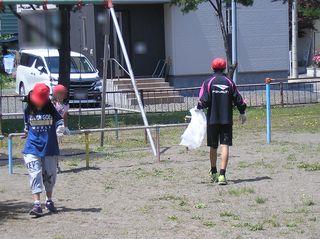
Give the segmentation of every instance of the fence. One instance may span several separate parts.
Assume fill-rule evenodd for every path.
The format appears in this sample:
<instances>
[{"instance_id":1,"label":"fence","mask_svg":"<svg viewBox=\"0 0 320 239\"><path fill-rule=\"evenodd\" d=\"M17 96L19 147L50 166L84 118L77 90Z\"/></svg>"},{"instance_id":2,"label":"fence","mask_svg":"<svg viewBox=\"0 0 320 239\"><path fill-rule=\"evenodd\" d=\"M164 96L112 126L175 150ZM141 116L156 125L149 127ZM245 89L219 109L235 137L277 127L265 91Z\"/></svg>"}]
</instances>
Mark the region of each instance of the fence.
<instances>
[{"instance_id":1,"label":"fence","mask_svg":"<svg viewBox=\"0 0 320 239\"><path fill-rule=\"evenodd\" d=\"M185 127L189 124L169 124L167 125L162 125L144 126L126 127L118 128L120 127L115 128L93 129L89 129L72 131L70 135L79 135L84 134L85 136L85 152L86 168L89 169L90 158L89 153L90 155L90 143L89 136L91 133L104 132L116 132L116 135L119 131L140 130L154 129L156 135L155 135L157 158L157 162L159 163L161 159L160 138L160 129L167 128ZM17 137L21 137L25 135L22 133L13 133L8 135L8 168L9 174L13 174L13 138Z\"/></svg>"},{"instance_id":2,"label":"fence","mask_svg":"<svg viewBox=\"0 0 320 239\"><path fill-rule=\"evenodd\" d=\"M164 89L159 88L155 89L139 90L146 112L167 112L186 111L195 106L198 101L199 87L192 88ZM280 106L315 103L319 103L320 97L320 79L319 81L285 82L275 82L270 84L270 98L272 106ZM114 108L122 109L125 112L139 112L138 106L134 95L134 91L128 90L124 91L107 91L107 114L114 114ZM22 118L23 112L25 105L21 96L13 95L3 95L0 99L1 110L3 119L10 118ZM246 85L238 85L239 90L245 99L249 107L258 107L265 106L266 102L265 95L265 84L250 84ZM95 103L88 102L84 100L79 104L72 104L71 115L97 115L101 114L101 108Z\"/></svg>"}]
</instances>

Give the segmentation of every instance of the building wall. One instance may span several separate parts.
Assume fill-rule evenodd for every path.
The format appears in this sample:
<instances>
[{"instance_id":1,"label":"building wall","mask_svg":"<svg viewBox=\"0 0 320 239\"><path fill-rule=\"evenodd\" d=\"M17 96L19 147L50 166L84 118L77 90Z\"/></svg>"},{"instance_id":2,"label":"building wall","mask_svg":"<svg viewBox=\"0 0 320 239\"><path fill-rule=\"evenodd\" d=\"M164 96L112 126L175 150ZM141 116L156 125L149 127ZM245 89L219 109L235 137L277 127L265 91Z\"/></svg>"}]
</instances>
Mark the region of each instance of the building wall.
<instances>
[{"instance_id":1,"label":"building wall","mask_svg":"<svg viewBox=\"0 0 320 239\"><path fill-rule=\"evenodd\" d=\"M207 3L201 5L197 11L186 14L181 13L180 8L165 4L165 27L166 49L166 56L171 58L172 60L171 74L179 76L184 75L210 74L210 62L213 57L225 56L223 45L222 38L217 21Z\"/></svg>"},{"instance_id":2,"label":"building wall","mask_svg":"<svg viewBox=\"0 0 320 239\"><path fill-rule=\"evenodd\" d=\"M238 39L239 79L240 83L259 82L264 76L269 74L278 77L286 77L288 72L289 64L288 54L289 48L288 12L287 5L280 2L274 2L262 0L256 0L254 5L250 7L238 6ZM185 79L192 85L192 81L197 81L200 75L204 76L210 74L210 61L214 58L220 56L225 56L222 38L220 29L217 19L208 3L201 4L198 10L187 14L183 14L178 7L165 5L165 14L166 56L172 58L172 66L170 74L173 76L172 83ZM189 76L194 74L194 80Z\"/></svg>"},{"instance_id":3,"label":"building wall","mask_svg":"<svg viewBox=\"0 0 320 239\"><path fill-rule=\"evenodd\" d=\"M246 7L239 5L238 10L238 44L239 66L239 72L254 72L277 71L287 71L289 66L288 52L289 50L288 9L286 4L282 4L282 1L274 2L263 0L255 0L253 7Z\"/></svg>"}]
</instances>

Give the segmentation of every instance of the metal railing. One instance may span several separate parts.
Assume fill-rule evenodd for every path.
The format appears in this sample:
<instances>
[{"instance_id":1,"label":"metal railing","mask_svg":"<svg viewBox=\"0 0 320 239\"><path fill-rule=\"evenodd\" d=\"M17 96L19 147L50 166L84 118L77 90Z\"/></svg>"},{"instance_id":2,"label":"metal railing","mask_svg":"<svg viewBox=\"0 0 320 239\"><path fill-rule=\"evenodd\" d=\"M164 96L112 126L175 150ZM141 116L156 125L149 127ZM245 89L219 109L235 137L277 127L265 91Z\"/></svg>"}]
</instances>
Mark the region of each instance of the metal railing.
<instances>
[{"instance_id":1,"label":"metal railing","mask_svg":"<svg viewBox=\"0 0 320 239\"><path fill-rule=\"evenodd\" d=\"M198 101L199 87L191 87L189 88L167 88L145 89L140 89L139 92L143 102L144 106L146 112L165 112L186 111L195 106ZM315 103L319 103L320 97L320 80L316 81L290 82L274 82L270 84L270 98L272 106L280 106ZM110 91L106 92L107 106L106 110L112 113L110 110L116 108L120 108L129 112L139 112L136 98L133 90L121 90L119 91ZM248 84L246 85L238 85L239 90L246 101L249 107L262 107L266 105L265 92L265 84ZM21 118L25 104L21 101L22 97L17 95L2 95L1 100L2 118ZM79 104L71 106L77 107L70 110L70 115L97 115L101 114L101 107L96 104L84 100Z\"/></svg>"},{"instance_id":2,"label":"metal railing","mask_svg":"<svg viewBox=\"0 0 320 239\"><path fill-rule=\"evenodd\" d=\"M144 130L150 129L154 129L156 134L155 136L157 157L157 162L160 163L161 159L160 135L160 129L165 128L187 127L185 126L189 125L185 123L181 124L176 124L160 125L146 126L124 127L109 128L99 129L87 129L81 130L71 131L71 135L80 135L84 134L85 136L85 154L86 168L89 169L90 167L90 144L89 135L93 133L104 132L116 132L116 134L120 131ZM23 137L26 135L23 133L12 133L8 135L8 171L10 175L13 174L13 168L14 164L13 159L13 138L19 137Z\"/></svg>"},{"instance_id":3,"label":"metal railing","mask_svg":"<svg viewBox=\"0 0 320 239\"><path fill-rule=\"evenodd\" d=\"M116 70L115 67L121 68L121 70L123 70L129 78L130 75L128 71L114 58L110 58L109 60L110 64L110 72L111 80L113 80L115 76L118 80L119 80L121 76L120 77L119 70ZM116 72L118 74L113 74ZM113 64L114 62L114 66Z\"/></svg>"},{"instance_id":4,"label":"metal railing","mask_svg":"<svg viewBox=\"0 0 320 239\"><path fill-rule=\"evenodd\" d=\"M169 71L170 64L169 64L168 60L164 59L160 59L157 63L157 64L152 75L152 78L167 78L167 74Z\"/></svg>"}]
</instances>

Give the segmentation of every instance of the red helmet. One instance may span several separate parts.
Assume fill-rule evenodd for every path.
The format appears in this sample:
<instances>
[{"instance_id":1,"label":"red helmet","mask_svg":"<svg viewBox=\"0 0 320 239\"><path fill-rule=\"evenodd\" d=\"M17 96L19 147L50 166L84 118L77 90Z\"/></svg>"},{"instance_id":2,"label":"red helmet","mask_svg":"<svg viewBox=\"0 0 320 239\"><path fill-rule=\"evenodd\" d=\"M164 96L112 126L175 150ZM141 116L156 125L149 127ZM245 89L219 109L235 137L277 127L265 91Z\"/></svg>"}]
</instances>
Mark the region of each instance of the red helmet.
<instances>
[{"instance_id":1,"label":"red helmet","mask_svg":"<svg viewBox=\"0 0 320 239\"><path fill-rule=\"evenodd\" d=\"M64 86L60 84L59 84L55 86L53 90L53 94L54 96L59 93L61 93L66 94L67 92L67 88Z\"/></svg>"},{"instance_id":2,"label":"red helmet","mask_svg":"<svg viewBox=\"0 0 320 239\"><path fill-rule=\"evenodd\" d=\"M225 60L222 58L217 58L213 60L211 66L213 70L222 70L226 69L227 64Z\"/></svg>"},{"instance_id":3,"label":"red helmet","mask_svg":"<svg viewBox=\"0 0 320 239\"><path fill-rule=\"evenodd\" d=\"M42 106L46 104L49 100L50 89L49 88L46 84L42 83L36 83L30 95L30 100L37 106Z\"/></svg>"}]
</instances>

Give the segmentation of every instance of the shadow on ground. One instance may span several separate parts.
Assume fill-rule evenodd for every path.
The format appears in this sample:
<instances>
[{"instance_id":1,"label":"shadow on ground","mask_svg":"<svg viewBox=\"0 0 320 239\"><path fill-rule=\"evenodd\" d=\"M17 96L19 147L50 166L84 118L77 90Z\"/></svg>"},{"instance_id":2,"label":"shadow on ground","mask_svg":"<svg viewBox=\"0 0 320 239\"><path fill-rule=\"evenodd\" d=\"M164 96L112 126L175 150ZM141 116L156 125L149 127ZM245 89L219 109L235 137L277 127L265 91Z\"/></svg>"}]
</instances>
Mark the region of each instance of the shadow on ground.
<instances>
[{"instance_id":1,"label":"shadow on ground","mask_svg":"<svg viewBox=\"0 0 320 239\"><path fill-rule=\"evenodd\" d=\"M81 167L79 168L70 169L66 170L61 170L63 171L59 172L59 174L72 173L79 173L83 171L93 170L97 171L95 170L102 170L98 167Z\"/></svg>"},{"instance_id":2,"label":"shadow on ground","mask_svg":"<svg viewBox=\"0 0 320 239\"><path fill-rule=\"evenodd\" d=\"M272 180L272 178L268 176L261 176L263 177L258 177L246 179L242 179L230 180L228 181L234 184L238 184L247 182L251 183L249 182L255 182L267 180Z\"/></svg>"},{"instance_id":3,"label":"shadow on ground","mask_svg":"<svg viewBox=\"0 0 320 239\"><path fill-rule=\"evenodd\" d=\"M0 202L0 224L9 219L17 219L21 213L22 214L27 213L30 208L31 203L17 201L15 200L6 200L8 201Z\"/></svg>"},{"instance_id":4,"label":"shadow on ground","mask_svg":"<svg viewBox=\"0 0 320 239\"><path fill-rule=\"evenodd\" d=\"M19 219L21 214L25 215L28 214L32 204L29 202L22 202L14 200L6 200L8 201L0 202L0 224L4 223L6 220L13 219ZM74 208L62 207L58 207L58 212L66 213L71 212L92 213L96 213L100 212L103 208ZM43 215L46 216L51 214L47 213Z\"/></svg>"}]
</instances>

